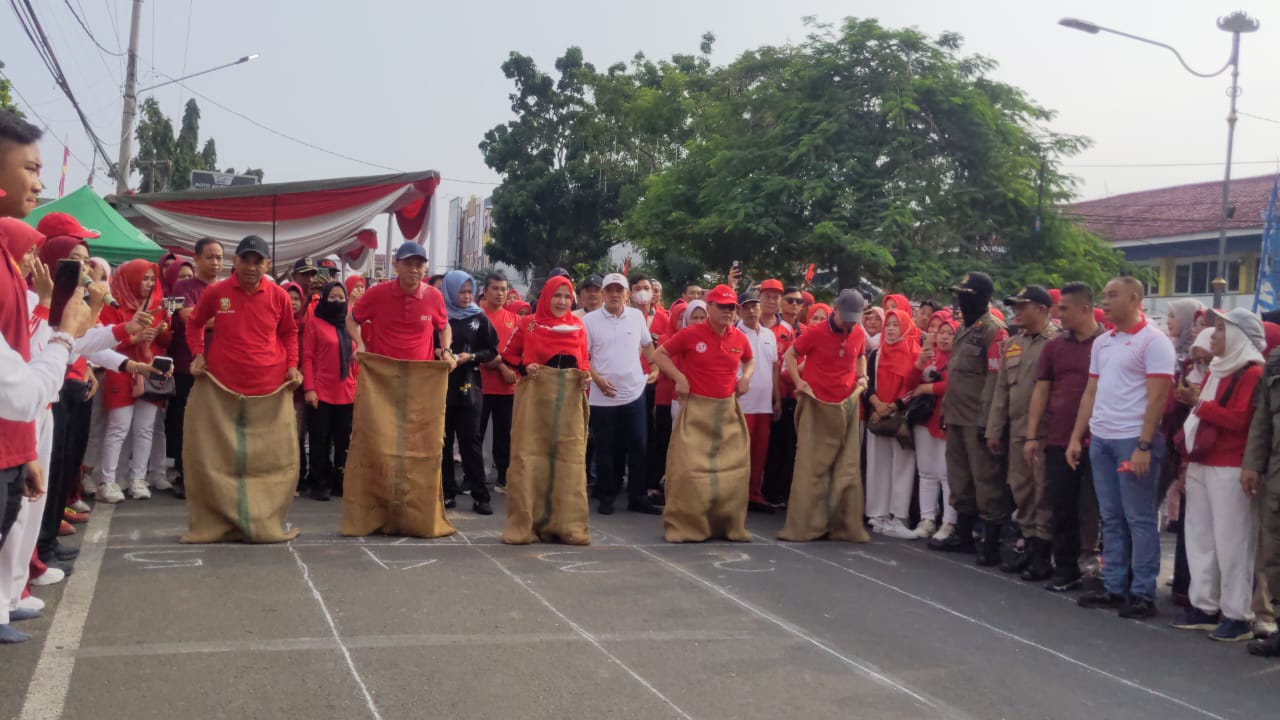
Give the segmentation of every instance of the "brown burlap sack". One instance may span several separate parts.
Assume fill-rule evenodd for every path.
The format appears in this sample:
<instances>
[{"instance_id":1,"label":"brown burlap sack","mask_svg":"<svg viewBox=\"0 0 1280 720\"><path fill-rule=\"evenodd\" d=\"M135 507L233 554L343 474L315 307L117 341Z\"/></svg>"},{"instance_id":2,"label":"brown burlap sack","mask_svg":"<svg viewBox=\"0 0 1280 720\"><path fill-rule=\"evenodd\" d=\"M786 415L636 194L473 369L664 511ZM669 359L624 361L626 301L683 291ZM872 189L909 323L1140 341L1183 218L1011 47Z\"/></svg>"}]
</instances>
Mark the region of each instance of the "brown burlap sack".
<instances>
[{"instance_id":1,"label":"brown burlap sack","mask_svg":"<svg viewBox=\"0 0 1280 720\"><path fill-rule=\"evenodd\" d=\"M854 542L869 542L870 538L863 524L864 497L860 466L860 429L858 413L859 393L839 404L822 402L806 393L798 393L795 415L798 443L785 525L778 534L778 539L800 542L824 538Z\"/></svg>"},{"instance_id":2,"label":"brown burlap sack","mask_svg":"<svg viewBox=\"0 0 1280 720\"><path fill-rule=\"evenodd\" d=\"M582 374L579 370L559 370L543 367L536 376L521 379L515 389L507 490L507 519L501 542L512 544L557 541L573 545L588 545L589 541L585 459L589 410L587 398L581 390Z\"/></svg>"},{"instance_id":3,"label":"brown burlap sack","mask_svg":"<svg viewBox=\"0 0 1280 720\"><path fill-rule=\"evenodd\" d=\"M668 542L700 542L712 538L723 538L733 541L749 541L751 537L745 526L750 476L750 444L747 427L736 398L714 399L691 395L680 401L680 411L673 428L667 456L664 518L665 538Z\"/></svg>"},{"instance_id":4,"label":"brown burlap sack","mask_svg":"<svg viewBox=\"0 0 1280 720\"><path fill-rule=\"evenodd\" d=\"M445 517L441 479L446 397L449 367L443 362L405 361L363 352L359 357L359 375L353 413L353 430L344 474L343 507L340 530L343 536L367 536L374 533L429 538L448 536L457 532Z\"/></svg>"},{"instance_id":5,"label":"brown burlap sack","mask_svg":"<svg viewBox=\"0 0 1280 720\"><path fill-rule=\"evenodd\" d=\"M284 527L285 516L291 505L298 480L299 460L292 384L286 383L268 396L244 396L229 390L208 373L196 378L186 408L183 439L184 471L189 527L181 543L205 543L243 541L253 543L275 543L293 539L300 531Z\"/></svg>"}]
</instances>

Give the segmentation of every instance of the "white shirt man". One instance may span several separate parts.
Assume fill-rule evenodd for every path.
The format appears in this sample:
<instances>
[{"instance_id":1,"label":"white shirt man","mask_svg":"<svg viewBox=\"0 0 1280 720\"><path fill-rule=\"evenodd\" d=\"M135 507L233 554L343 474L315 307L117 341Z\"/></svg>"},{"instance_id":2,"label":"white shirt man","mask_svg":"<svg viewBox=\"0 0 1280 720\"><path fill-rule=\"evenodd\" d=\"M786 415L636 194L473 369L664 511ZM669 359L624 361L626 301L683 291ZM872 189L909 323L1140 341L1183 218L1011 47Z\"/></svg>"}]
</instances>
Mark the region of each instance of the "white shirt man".
<instances>
[{"instance_id":1,"label":"white shirt man","mask_svg":"<svg viewBox=\"0 0 1280 720\"><path fill-rule=\"evenodd\" d=\"M766 327L761 323L762 304L760 296L749 292L740 300L738 329L748 338L755 361L755 371L750 378L747 392L738 397L738 401L747 423L751 443L750 456L751 460L749 510L755 512L772 513L772 507L768 505L762 490L764 471L767 458L772 423L776 416L775 411L780 411L779 354L779 341L774 329Z\"/></svg>"}]
</instances>

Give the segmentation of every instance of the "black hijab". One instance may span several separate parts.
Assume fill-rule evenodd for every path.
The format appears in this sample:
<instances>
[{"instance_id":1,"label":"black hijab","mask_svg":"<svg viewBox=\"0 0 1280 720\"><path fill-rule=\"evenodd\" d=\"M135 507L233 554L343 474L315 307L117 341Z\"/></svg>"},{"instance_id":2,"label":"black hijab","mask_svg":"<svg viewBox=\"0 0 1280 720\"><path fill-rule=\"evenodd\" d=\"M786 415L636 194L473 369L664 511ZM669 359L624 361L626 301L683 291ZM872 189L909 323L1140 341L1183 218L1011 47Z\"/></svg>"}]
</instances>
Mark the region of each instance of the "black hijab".
<instances>
[{"instance_id":1,"label":"black hijab","mask_svg":"<svg viewBox=\"0 0 1280 720\"><path fill-rule=\"evenodd\" d=\"M345 380L350 376L350 368L352 352L352 340L346 326L347 310L347 301L329 301L330 295L334 288L345 288L341 282L331 281L324 286L320 294L320 300L315 307L315 316L333 325L336 329L339 347L340 361L340 379Z\"/></svg>"}]
</instances>

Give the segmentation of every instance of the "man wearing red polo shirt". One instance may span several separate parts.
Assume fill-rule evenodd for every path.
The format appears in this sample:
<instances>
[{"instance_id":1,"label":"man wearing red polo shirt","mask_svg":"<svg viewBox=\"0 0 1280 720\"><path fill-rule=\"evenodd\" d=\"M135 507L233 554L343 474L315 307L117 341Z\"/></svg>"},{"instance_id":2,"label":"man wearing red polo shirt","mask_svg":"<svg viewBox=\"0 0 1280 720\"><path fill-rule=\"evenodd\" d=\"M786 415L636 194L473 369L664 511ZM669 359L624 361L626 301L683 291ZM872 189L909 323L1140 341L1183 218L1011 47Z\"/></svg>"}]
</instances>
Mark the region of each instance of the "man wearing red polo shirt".
<instances>
[{"instance_id":1,"label":"man wearing red polo shirt","mask_svg":"<svg viewBox=\"0 0 1280 720\"><path fill-rule=\"evenodd\" d=\"M481 425L487 429L492 421L492 453L497 472L497 487L505 487L509 460L514 391L518 376L498 355L490 364L481 368L483 403ZM498 336L498 348L505 348L516 328L518 317L503 307L509 287L506 277L498 272L486 276L481 306Z\"/></svg>"},{"instance_id":2,"label":"man wearing red polo shirt","mask_svg":"<svg viewBox=\"0 0 1280 720\"><path fill-rule=\"evenodd\" d=\"M249 235L236 247L233 276L211 286L204 292L196 309L187 319L186 338L192 355L191 374L197 376L209 372L223 385L234 392L252 396L270 394L286 381L301 383L302 379L298 366L298 330L294 322L291 302L287 292L274 283L263 281L271 265L269 246L261 237ZM214 338L211 348L205 348L205 325L212 318Z\"/></svg>"},{"instance_id":3,"label":"man wearing red polo shirt","mask_svg":"<svg viewBox=\"0 0 1280 720\"><path fill-rule=\"evenodd\" d=\"M406 241L398 249L395 257L396 281L383 283L368 289L350 313L349 331L354 338L360 335L359 326L366 322L372 324L372 339L367 352L400 360L427 361L436 360L435 332L440 334L441 359L453 366L452 336L443 297L439 290L423 282L427 267L427 254L421 244Z\"/></svg>"}]
</instances>

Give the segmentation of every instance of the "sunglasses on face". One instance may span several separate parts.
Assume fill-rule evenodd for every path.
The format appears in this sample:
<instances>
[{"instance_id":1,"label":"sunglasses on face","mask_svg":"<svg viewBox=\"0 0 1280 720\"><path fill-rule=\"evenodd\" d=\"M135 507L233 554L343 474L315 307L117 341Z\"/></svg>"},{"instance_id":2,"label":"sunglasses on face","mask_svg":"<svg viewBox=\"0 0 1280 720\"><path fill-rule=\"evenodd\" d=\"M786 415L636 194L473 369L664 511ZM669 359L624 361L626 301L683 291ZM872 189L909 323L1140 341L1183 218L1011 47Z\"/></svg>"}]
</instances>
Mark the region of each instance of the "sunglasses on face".
<instances>
[{"instance_id":1,"label":"sunglasses on face","mask_svg":"<svg viewBox=\"0 0 1280 720\"><path fill-rule=\"evenodd\" d=\"M721 311L728 312L735 310L737 306L733 304L713 304L713 307Z\"/></svg>"},{"instance_id":2,"label":"sunglasses on face","mask_svg":"<svg viewBox=\"0 0 1280 720\"><path fill-rule=\"evenodd\" d=\"M803 298L791 298L789 297L784 299L787 304L798 305L804 302Z\"/></svg>"}]
</instances>

